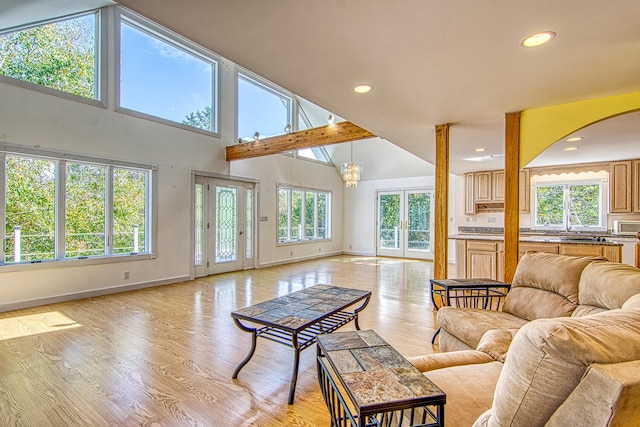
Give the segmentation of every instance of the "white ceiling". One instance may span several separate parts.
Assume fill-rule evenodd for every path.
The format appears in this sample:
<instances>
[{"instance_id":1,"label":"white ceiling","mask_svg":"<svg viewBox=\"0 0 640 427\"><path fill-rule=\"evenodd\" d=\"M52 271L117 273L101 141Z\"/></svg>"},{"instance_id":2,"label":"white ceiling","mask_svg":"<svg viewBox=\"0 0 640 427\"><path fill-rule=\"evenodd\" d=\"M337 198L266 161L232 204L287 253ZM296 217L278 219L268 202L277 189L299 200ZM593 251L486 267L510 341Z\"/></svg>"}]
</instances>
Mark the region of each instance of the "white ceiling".
<instances>
[{"instance_id":1,"label":"white ceiling","mask_svg":"<svg viewBox=\"0 0 640 427\"><path fill-rule=\"evenodd\" d=\"M119 0L122 4L144 15L317 104L369 130L390 142L430 162L434 162L434 125L452 122L450 170L456 173L470 170L500 168L504 164L501 156L480 164L462 159L479 156L472 149L479 146L488 148L484 155L503 153L504 113L513 111L640 91L640 0L527 1L519 0L472 1L466 0L334 0L312 1L286 0L164 0ZM554 30L558 35L550 44L534 49L523 49L519 44L523 37L544 30ZM365 95L353 94L352 87L362 82L372 83L376 89Z\"/></svg>"},{"instance_id":2,"label":"white ceiling","mask_svg":"<svg viewBox=\"0 0 640 427\"><path fill-rule=\"evenodd\" d=\"M312 1L286 0L119 0L124 5L318 105L365 128L418 157L388 154L397 148L392 145L382 153L384 141L357 142L356 153L366 154L365 177L372 179L389 173L383 163L392 158L402 167L416 159L416 170L432 171L432 166L422 164L421 159L434 163L434 125L451 122L450 169L453 173L503 167L504 113L513 111L640 91L640 0L535 1L511 0L474 1L466 0L334 0ZM624 136L618 127L596 130L599 142L587 149L588 142L596 139L586 138L568 160L561 159L569 153L552 149L534 162L540 165L624 157L640 157L640 119L626 115ZM1 0L0 21L24 4L47 4L51 7L105 3L97 0ZM518 44L525 36L544 30L554 30L558 36L548 45L526 50ZM375 88L370 94L358 95L351 90L356 83L372 83ZM336 163L346 160L348 147L333 148ZM481 155L495 155L485 162L463 160ZM488 150L480 155L472 149L485 146Z\"/></svg>"}]
</instances>

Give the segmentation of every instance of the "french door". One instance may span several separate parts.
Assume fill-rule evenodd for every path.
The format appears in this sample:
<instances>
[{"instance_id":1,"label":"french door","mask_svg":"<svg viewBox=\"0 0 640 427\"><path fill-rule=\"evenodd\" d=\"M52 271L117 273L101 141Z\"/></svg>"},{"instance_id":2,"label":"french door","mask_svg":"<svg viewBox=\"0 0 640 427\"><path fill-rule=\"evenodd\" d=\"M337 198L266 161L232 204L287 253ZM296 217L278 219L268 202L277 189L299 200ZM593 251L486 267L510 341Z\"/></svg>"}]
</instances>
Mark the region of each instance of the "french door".
<instances>
[{"instance_id":1,"label":"french door","mask_svg":"<svg viewBox=\"0 0 640 427\"><path fill-rule=\"evenodd\" d=\"M377 192L377 255L382 256L400 257L426 259L433 259L432 243L433 227L432 215L434 203L434 195L432 190L404 190L400 191L391 191Z\"/></svg>"},{"instance_id":2,"label":"french door","mask_svg":"<svg viewBox=\"0 0 640 427\"><path fill-rule=\"evenodd\" d=\"M195 277L200 277L208 275L251 268L255 267L255 189L255 184L245 182L206 177L196 176L194 191L194 255Z\"/></svg>"}]
</instances>

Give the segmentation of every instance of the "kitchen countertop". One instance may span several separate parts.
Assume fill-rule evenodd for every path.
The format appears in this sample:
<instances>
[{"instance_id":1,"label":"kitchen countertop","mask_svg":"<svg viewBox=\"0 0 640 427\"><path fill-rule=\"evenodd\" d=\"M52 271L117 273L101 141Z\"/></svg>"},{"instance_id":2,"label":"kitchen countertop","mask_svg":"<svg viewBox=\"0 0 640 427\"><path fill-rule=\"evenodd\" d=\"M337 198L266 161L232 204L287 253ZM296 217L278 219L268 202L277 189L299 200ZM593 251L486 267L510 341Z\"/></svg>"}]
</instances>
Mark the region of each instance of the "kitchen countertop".
<instances>
[{"instance_id":1,"label":"kitchen countertop","mask_svg":"<svg viewBox=\"0 0 640 427\"><path fill-rule=\"evenodd\" d=\"M591 237L585 236L576 236L532 235L520 235L519 240L521 242L555 243L570 244L592 245L623 246L623 241L617 241L614 235L605 237L605 241L598 241ZM482 233L480 234L455 234L447 236L449 239L458 240L473 240L496 241L504 241L504 235L500 234L494 234Z\"/></svg>"}]
</instances>

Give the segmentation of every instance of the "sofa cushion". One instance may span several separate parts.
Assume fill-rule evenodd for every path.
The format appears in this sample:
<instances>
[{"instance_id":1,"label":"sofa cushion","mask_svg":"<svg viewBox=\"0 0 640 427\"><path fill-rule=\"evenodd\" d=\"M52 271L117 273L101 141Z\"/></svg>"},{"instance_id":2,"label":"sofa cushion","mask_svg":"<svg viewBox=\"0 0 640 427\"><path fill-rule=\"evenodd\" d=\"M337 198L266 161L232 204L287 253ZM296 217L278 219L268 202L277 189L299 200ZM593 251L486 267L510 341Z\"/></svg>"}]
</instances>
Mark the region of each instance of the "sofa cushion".
<instances>
[{"instance_id":1,"label":"sofa cushion","mask_svg":"<svg viewBox=\"0 0 640 427\"><path fill-rule=\"evenodd\" d=\"M446 426L470 426L478 416L491 407L492 403L494 390L503 365L497 362L469 365L464 365L430 371L423 374L427 377L446 393L446 403L444 407Z\"/></svg>"},{"instance_id":2,"label":"sofa cushion","mask_svg":"<svg viewBox=\"0 0 640 427\"><path fill-rule=\"evenodd\" d=\"M578 286L583 269L594 260L599 260L603 258L587 257L578 257L527 251L517 265L510 291L505 299L503 311L528 320L565 316L570 316L578 304Z\"/></svg>"},{"instance_id":3,"label":"sofa cushion","mask_svg":"<svg viewBox=\"0 0 640 427\"><path fill-rule=\"evenodd\" d=\"M640 424L640 360L611 364L592 364L584 377L575 389L551 417L545 427L561 427L566 426L568 421L575 426L631 426Z\"/></svg>"},{"instance_id":4,"label":"sofa cushion","mask_svg":"<svg viewBox=\"0 0 640 427\"><path fill-rule=\"evenodd\" d=\"M518 329L528 322L510 313L480 309L466 308L442 307L437 313L437 320L440 327L474 349L476 349L482 337L487 331L497 329Z\"/></svg>"},{"instance_id":5,"label":"sofa cushion","mask_svg":"<svg viewBox=\"0 0 640 427\"><path fill-rule=\"evenodd\" d=\"M579 283L579 304L610 309L619 309L632 296L640 293L640 269L634 267L630 265L610 262L593 262L584 268Z\"/></svg>"},{"instance_id":6,"label":"sofa cushion","mask_svg":"<svg viewBox=\"0 0 640 427\"><path fill-rule=\"evenodd\" d=\"M640 311L630 310L611 310L581 318L542 319L533 321L522 327L513 340L496 388L491 414L486 421L486 426L511 425L542 426L576 387L591 363L617 363L640 359Z\"/></svg>"}]
</instances>

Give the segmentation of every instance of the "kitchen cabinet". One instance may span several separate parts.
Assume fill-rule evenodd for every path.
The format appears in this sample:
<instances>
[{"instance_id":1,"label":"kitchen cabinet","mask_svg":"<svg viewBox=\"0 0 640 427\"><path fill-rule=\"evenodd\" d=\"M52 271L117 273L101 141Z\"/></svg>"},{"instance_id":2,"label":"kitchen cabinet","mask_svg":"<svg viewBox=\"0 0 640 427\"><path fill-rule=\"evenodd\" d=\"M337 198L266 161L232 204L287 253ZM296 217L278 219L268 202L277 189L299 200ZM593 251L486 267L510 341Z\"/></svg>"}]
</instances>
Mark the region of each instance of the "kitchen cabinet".
<instances>
[{"instance_id":1,"label":"kitchen cabinet","mask_svg":"<svg viewBox=\"0 0 640 427\"><path fill-rule=\"evenodd\" d=\"M640 160L634 160L632 170L632 186L631 184L632 196L633 212L640 213Z\"/></svg>"},{"instance_id":2,"label":"kitchen cabinet","mask_svg":"<svg viewBox=\"0 0 640 427\"><path fill-rule=\"evenodd\" d=\"M500 281L504 280L504 246L502 242L467 241L466 268L466 272L465 277L470 278L488 278Z\"/></svg>"},{"instance_id":3,"label":"kitchen cabinet","mask_svg":"<svg viewBox=\"0 0 640 427\"><path fill-rule=\"evenodd\" d=\"M611 162L610 166L609 183L609 191L610 213L629 213L633 211L632 188L634 174L633 168L634 162L630 160L626 161ZM636 202L638 197L636 193Z\"/></svg>"},{"instance_id":4,"label":"kitchen cabinet","mask_svg":"<svg viewBox=\"0 0 640 427\"><path fill-rule=\"evenodd\" d=\"M581 256L590 256L603 257L612 262L621 262L622 254L622 246L591 245L571 244L561 244L559 248L562 255Z\"/></svg>"},{"instance_id":5,"label":"kitchen cabinet","mask_svg":"<svg viewBox=\"0 0 640 427\"><path fill-rule=\"evenodd\" d=\"M465 179L465 214L469 215L476 213L475 196L474 185L474 173L467 173L464 175Z\"/></svg>"},{"instance_id":6,"label":"kitchen cabinet","mask_svg":"<svg viewBox=\"0 0 640 427\"><path fill-rule=\"evenodd\" d=\"M465 214L470 215L480 212L500 212L504 211L505 190L505 180L506 176L504 170L496 170L492 171L487 171L468 173L464 174L465 182ZM526 213L530 212L530 174L528 169L522 169L519 174L519 212Z\"/></svg>"},{"instance_id":7,"label":"kitchen cabinet","mask_svg":"<svg viewBox=\"0 0 640 427\"><path fill-rule=\"evenodd\" d=\"M500 281L504 281L504 244L502 240L482 240L458 238L456 242L456 278L489 278ZM612 262L622 262L622 245L598 244L562 243L557 241L543 242L519 241L519 259L528 251L533 251L565 255L603 257Z\"/></svg>"},{"instance_id":8,"label":"kitchen cabinet","mask_svg":"<svg viewBox=\"0 0 640 427\"><path fill-rule=\"evenodd\" d=\"M489 203L493 201L492 196L492 171L487 171L483 172L474 172L474 199L476 203Z\"/></svg>"},{"instance_id":9,"label":"kitchen cabinet","mask_svg":"<svg viewBox=\"0 0 640 427\"><path fill-rule=\"evenodd\" d=\"M522 213L530 213L530 173L529 169L521 169L519 173L519 211Z\"/></svg>"},{"instance_id":10,"label":"kitchen cabinet","mask_svg":"<svg viewBox=\"0 0 640 427\"><path fill-rule=\"evenodd\" d=\"M494 202L504 202L505 198L505 177L506 175L504 170L499 170L495 171L492 171L491 176L492 200Z\"/></svg>"}]
</instances>

